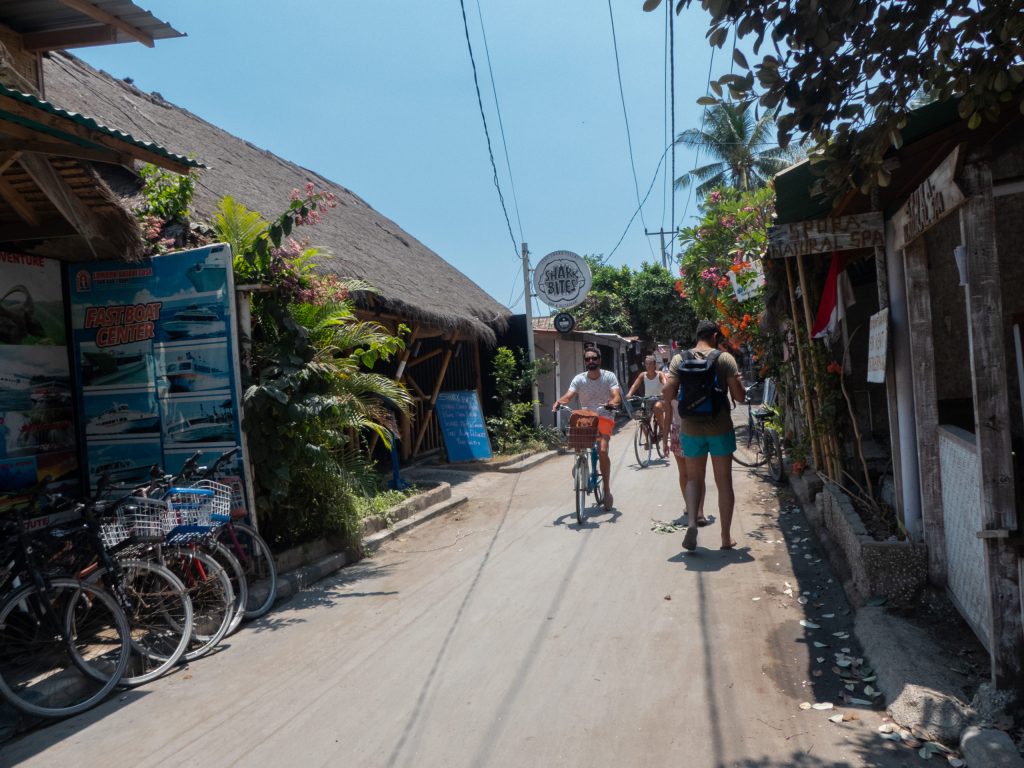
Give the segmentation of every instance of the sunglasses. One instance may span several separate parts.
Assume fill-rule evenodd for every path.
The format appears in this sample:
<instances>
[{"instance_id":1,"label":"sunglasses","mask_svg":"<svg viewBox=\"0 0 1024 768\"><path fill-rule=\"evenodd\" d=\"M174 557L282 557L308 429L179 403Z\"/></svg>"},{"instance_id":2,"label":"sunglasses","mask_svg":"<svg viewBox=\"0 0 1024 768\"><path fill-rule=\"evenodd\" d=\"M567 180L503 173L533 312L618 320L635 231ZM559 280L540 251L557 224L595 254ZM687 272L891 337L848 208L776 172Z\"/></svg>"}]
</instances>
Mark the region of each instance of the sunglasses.
<instances>
[{"instance_id":1,"label":"sunglasses","mask_svg":"<svg viewBox=\"0 0 1024 768\"><path fill-rule=\"evenodd\" d=\"M586 362L594 362L599 361L602 359L600 357L596 357L590 356L592 357L585 357L584 360Z\"/></svg>"}]
</instances>

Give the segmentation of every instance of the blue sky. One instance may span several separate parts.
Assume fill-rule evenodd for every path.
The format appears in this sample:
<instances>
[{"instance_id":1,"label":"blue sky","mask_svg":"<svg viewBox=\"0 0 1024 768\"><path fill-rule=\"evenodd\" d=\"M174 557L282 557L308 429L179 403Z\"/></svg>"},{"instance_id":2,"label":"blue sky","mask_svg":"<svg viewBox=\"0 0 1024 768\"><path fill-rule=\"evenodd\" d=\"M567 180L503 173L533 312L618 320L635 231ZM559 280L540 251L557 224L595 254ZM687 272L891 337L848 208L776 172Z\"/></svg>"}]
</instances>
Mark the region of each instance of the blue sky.
<instances>
[{"instance_id":1,"label":"blue sky","mask_svg":"<svg viewBox=\"0 0 1024 768\"><path fill-rule=\"evenodd\" d=\"M580 0L495 2L480 0L515 189L514 201L491 88L476 0L464 0L487 120L514 238L510 236L494 186L458 1L402 4L393 0L308 0L300 4L253 0L143 0L141 5L189 36L157 43L153 50L135 43L76 51L76 55L118 77L125 77L230 132L348 187L462 271L502 303L522 311L518 241L528 242L534 265L548 252L564 249L583 254L611 254L637 207L607 3ZM646 194L666 145L665 12L642 13L640 0L613 0L612 5L640 195ZM676 19L676 132L700 125L702 109L694 101L705 92L712 52L705 40L708 16L696 4ZM647 238L639 215L609 262L634 266L659 259L658 237ZM662 172L642 211L648 230L671 229L671 200ZM693 217L698 205L684 192L676 192L676 223ZM676 175L694 167L694 151L678 148ZM728 72L729 52L715 51L714 76Z\"/></svg>"}]
</instances>

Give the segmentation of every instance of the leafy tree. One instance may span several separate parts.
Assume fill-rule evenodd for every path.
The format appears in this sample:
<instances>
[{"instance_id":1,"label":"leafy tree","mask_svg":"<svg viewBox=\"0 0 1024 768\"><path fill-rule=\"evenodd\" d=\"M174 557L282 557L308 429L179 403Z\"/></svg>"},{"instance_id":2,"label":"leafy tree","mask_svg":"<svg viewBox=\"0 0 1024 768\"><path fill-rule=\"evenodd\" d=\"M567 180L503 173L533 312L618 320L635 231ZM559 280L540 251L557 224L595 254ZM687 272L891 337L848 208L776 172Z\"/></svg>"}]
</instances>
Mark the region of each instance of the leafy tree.
<instances>
[{"instance_id":1,"label":"leafy tree","mask_svg":"<svg viewBox=\"0 0 1024 768\"><path fill-rule=\"evenodd\" d=\"M767 37L774 50L751 65L738 49L733 58L742 73L725 75L710 85L719 99L758 101L761 106L777 114L779 146L786 147L798 131L819 148L814 159L825 190L835 198L852 188L867 192L874 186L886 186L890 179L882 161L887 150L900 145L912 97L921 90L936 94L941 102L957 98L959 114L974 129L986 119L995 121L1004 110L1024 110L1024 0L838 0L826 3L819 0L703 0L711 16L708 38L711 45L723 48L733 27L739 37L756 36L752 50L758 56ZM662 0L644 0L644 10L655 10ZM689 6L692 0L677 0L676 13Z\"/></svg>"},{"instance_id":2,"label":"leafy tree","mask_svg":"<svg viewBox=\"0 0 1024 768\"><path fill-rule=\"evenodd\" d=\"M585 300L572 311L580 328L620 334L626 336L635 335L647 340L666 340L672 338L690 338L695 331L696 317L688 303L680 300L672 275L663 266L644 263L639 271L633 271L627 266L616 267L602 263L598 258L587 256L593 276L592 290Z\"/></svg>"},{"instance_id":3,"label":"leafy tree","mask_svg":"<svg viewBox=\"0 0 1024 768\"><path fill-rule=\"evenodd\" d=\"M772 177L790 164L794 157L792 153L775 145L773 131L775 124L769 112L756 118L748 103L723 102L713 106L708 110L704 129L690 128L678 135L675 144L702 149L713 158L712 162L686 173L674 181L677 187L686 188L693 182L700 182L696 189L698 196L702 197L716 187L730 186L745 191L764 186Z\"/></svg>"},{"instance_id":4,"label":"leafy tree","mask_svg":"<svg viewBox=\"0 0 1024 768\"><path fill-rule=\"evenodd\" d=\"M763 308L761 290L753 290L753 285L760 282L760 260L768 249L767 229L774 217L774 191L770 186L750 192L741 192L731 189L715 190L706 197L701 220L694 226L684 229L680 237L684 247L680 267L681 278L677 284L680 295L688 299L699 316L716 320L727 334L738 342L756 340L759 327L758 321ZM730 274L742 289L752 289L751 297L738 301Z\"/></svg>"},{"instance_id":5,"label":"leafy tree","mask_svg":"<svg viewBox=\"0 0 1024 768\"><path fill-rule=\"evenodd\" d=\"M269 290L254 295L252 309L252 374L245 392L245 427L249 440L257 509L265 537L278 549L326 535L338 535L353 544L359 540L356 499L373 481L362 449L362 436L372 433L389 443L387 404L407 412L411 402L408 392L391 378L368 371L379 360L387 360L405 345L380 324L358 320L350 292L373 291L368 285L314 272L317 249L289 237L295 228L316 223L331 206L332 198L306 187L305 194L295 191L286 211L270 224L234 201L222 200L213 223L216 233L236 247L235 270L237 280L265 285Z\"/></svg>"}]
</instances>

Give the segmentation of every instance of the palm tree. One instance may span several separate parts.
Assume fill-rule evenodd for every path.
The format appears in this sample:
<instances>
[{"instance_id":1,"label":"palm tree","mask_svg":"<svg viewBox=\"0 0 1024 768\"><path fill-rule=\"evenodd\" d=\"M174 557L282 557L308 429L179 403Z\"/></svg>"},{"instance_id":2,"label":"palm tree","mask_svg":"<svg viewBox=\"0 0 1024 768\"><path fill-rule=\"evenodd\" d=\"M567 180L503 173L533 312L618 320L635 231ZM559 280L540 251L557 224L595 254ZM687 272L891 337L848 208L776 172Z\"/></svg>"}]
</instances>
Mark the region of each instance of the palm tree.
<instances>
[{"instance_id":1,"label":"palm tree","mask_svg":"<svg viewBox=\"0 0 1024 768\"><path fill-rule=\"evenodd\" d=\"M756 120L748 104L724 102L709 108L703 129L685 129L676 139L675 144L706 151L715 161L694 169L675 180L676 188L686 189L693 181L700 182L696 189L698 196L702 197L716 187L731 186L743 191L748 191L765 185L769 179L792 163L794 159L793 153L770 142L774 121L768 113Z\"/></svg>"}]
</instances>

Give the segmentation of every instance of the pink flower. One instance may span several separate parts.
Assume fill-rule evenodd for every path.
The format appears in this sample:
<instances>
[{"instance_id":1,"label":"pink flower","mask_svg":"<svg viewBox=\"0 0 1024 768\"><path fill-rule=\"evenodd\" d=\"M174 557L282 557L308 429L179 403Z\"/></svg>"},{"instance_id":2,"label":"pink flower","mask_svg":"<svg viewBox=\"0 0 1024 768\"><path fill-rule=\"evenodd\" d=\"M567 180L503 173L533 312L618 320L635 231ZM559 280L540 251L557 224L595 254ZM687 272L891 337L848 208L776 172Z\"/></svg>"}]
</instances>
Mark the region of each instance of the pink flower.
<instances>
[{"instance_id":1,"label":"pink flower","mask_svg":"<svg viewBox=\"0 0 1024 768\"><path fill-rule=\"evenodd\" d=\"M714 203L718 203L722 200L722 195L720 191L716 190L711 192L709 196L710 202Z\"/></svg>"}]
</instances>

